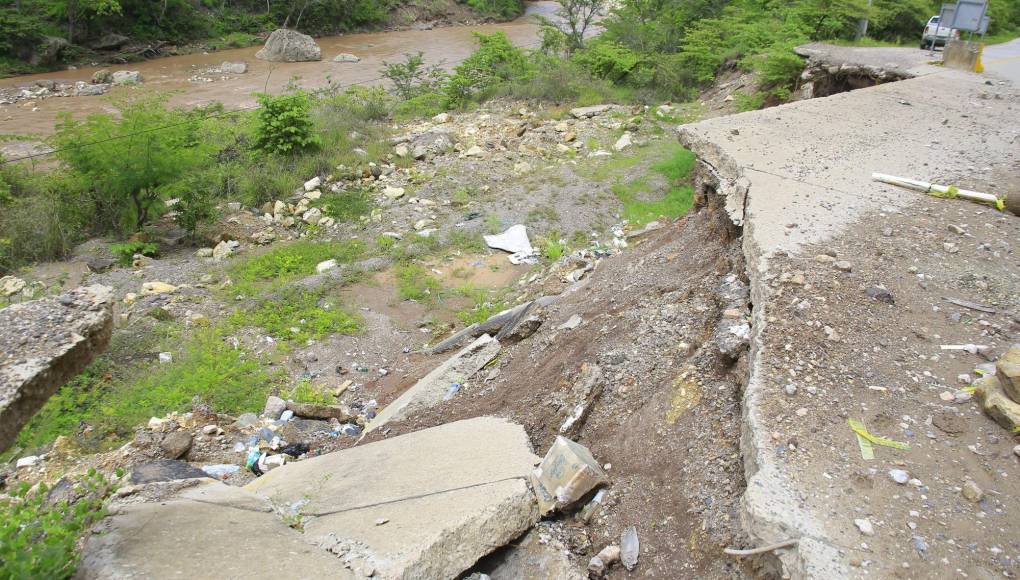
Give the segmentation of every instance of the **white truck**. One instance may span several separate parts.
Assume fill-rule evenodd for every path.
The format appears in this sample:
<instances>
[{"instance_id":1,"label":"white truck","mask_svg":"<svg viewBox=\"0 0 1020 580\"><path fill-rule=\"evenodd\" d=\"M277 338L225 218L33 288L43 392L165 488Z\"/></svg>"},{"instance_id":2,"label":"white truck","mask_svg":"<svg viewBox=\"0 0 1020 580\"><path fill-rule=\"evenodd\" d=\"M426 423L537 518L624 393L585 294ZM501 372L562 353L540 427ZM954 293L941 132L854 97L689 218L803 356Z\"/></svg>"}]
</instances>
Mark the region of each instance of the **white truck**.
<instances>
[{"instance_id":1,"label":"white truck","mask_svg":"<svg viewBox=\"0 0 1020 580\"><path fill-rule=\"evenodd\" d=\"M959 31L945 26L940 26L940 16L937 15L930 18L923 31L922 40L920 45L921 49L931 49L935 46L943 46L951 39L959 38Z\"/></svg>"}]
</instances>

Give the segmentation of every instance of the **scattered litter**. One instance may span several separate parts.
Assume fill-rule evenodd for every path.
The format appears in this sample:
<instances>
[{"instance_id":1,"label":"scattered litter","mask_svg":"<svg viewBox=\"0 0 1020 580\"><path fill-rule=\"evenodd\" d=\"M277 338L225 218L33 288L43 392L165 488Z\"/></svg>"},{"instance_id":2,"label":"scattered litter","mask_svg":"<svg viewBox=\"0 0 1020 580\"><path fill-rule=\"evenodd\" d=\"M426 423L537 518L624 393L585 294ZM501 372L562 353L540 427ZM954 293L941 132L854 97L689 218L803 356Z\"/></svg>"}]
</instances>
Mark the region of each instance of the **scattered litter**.
<instances>
[{"instance_id":1,"label":"scattered litter","mask_svg":"<svg viewBox=\"0 0 1020 580\"><path fill-rule=\"evenodd\" d=\"M637 531L633 525L624 530L621 536L620 551L620 558L625 568L629 571L633 571L638 562L640 547Z\"/></svg>"},{"instance_id":2,"label":"scattered litter","mask_svg":"<svg viewBox=\"0 0 1020 580\"><path fill-rule=\"evenodd\" d=\"M1005 199L991 194L959 189L954 186L945 186L917 180L878 173L872 173L873 180L929 194L935 197L948 198L960 198L991 205L1001 211L1005 206Z\"/></svg>"},{"instance_id":3,"label":"scattered litter","mask_svg":"<svg viewBox=\"0 0 1020 580\"><path fill-rule=\"evenodd\" d=\"M540 512L544 515L558 509L563 509L575 503L592 490L608 482L608 478L606 474L587 448L562 436L558 436L539 466L532 472L531 479L538 498Z\"/></svg>"},{"instance_id":4,"label":"scattered litter","mask_svg":"<svg viewBox=\"0 0 1020 580\"><path fill-rule=\"evenodd\" d=\"M26 467L31 467L37 464L41 457L32 455L34 456L27 456L19 458L16 463L16 468L19 469Z\"/></svg>"},{"instance_id":5,"label":"scattered litter","mask_svg":"<svg viewBox=\"0 0 1020 580\"><path fill-rule=\"evenodd\" d=\"M286 463L286 458L283 454L275 455L267 455L257 448L252 448L246 458L245 467L257 476L260 476L269 471Z\"/></svg>"},{"instance_id":6,"label":"scattered litter","mask_svg":"<svg viewBox=\"0 0 1020 580\"><path fill-rule=\"evenodd\" d=\"M586 524L590 522L592 518L603 503L607 493L605 489L600 489L586 505L582 508L577 517L578 520Z\"/></svg>"},{"instance_id":7,"label":"scattered litter","mask_svg":"<svg viewBox=\"0 0 1020 580\"><path fill-rule=\"evenodd\" d=\"M281 448L280 453L296 458L309 452L310 448L308 444L304 443L291 443Z\"/></svg>"},{"instance_id":8,"label":"scattered litter","mask_svg":"<svg viewBox=\"0 0 1020 580\"><path fill-rule=\"evenodd\" d=\"M389 518L380 518L374 521L376 526L380 526L385 524L389 522Z\"/></svg>"},{"instance_id":9,"label":"scattered litter","mask_svg":"<svg viewBox=\"0 0 1020 580\"><path fill-rule=\"evenodd\" d=\"M523 263L537 263L536 253L529 240L525 225L517 224L512 226L499 235L483 235L485 242L490 248L503 250L511 253L509 260L516 265Z\"/></svg>"},{"instance_id":10,"label":"scattered litter","mask_svg":"<svg viewBox=\"0 0 1020 580\"><path fill-rule=\"evenodd\" d=\"M991 353L991 347L986 345L966 344L962 344L958 345L940 345L940 350L961 350L973 354L985 356Z\"/></svg>"},{"instance_id":11,"label":"scattered litter","mask_svg":"<svg viewBox=\"0 0 1020 580\"><path fill-rule=\"evenodd\" d=\"M862 457L867 460L874 459L872 444L879 445L901 450L910 450L909 444L904 443L871 434L862 423L854 419L847 419L852 430L857 434L862 453ZM866 444L861 441L866 441Z\"/></svg>"},{"instance_id":12,"label":"scattered litter","mask_svg":"<svg viewBox=\"0 0 1020 580\"><path fill-rule=\"evenodd\" d=\"M944 300L952 304L962 307L987 313L996 314L997 310L990 306L964 300L948 297L944 297Z\"/></svg>"},{"instance_id":13,"label":"scattered litter","mask_svg":"<svg viewBox=\"0 0 1020 580\"><path fill-rule=\"evenodd\" d=\"M158 355L159 362L162 364L167 364L172 362L173 358L172 353L168 352L160 352Z\"/></svg>"},{"instance_id":14,"label":"scattered litter","mask_svg":"<svg viewBox=\"0 0 1020 580\"><path fill-rule=\"evenodd\" d=\"M216 464L210 465L201 466L200 469L211 477L219 479L237 472L240 470L240 466L232 464Z\"/></svg>"}]
</instances>

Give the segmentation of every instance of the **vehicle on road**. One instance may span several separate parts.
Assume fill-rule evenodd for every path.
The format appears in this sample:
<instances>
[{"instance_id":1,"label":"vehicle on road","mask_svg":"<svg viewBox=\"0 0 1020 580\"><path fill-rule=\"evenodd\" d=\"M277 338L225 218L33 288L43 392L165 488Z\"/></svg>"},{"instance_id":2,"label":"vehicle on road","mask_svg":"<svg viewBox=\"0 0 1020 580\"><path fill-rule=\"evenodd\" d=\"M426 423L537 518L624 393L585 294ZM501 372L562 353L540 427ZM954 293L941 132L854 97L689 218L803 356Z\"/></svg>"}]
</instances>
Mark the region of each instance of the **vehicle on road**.
<instances>
[{"instance_id":1,"label":"vehicle on road","mask_svg":"<svg viewBox=\"0 0 1020 580\"><path fill-rule=\"evenodd\" d=\"M950 27L940 26L940 16L937 15L930 18L923 31L922 39L920 47L923 49L933 48L935 46L943 46L951 39L955 39L959 38L959 30L948 28Z\"/></svg>"}]
</instances>

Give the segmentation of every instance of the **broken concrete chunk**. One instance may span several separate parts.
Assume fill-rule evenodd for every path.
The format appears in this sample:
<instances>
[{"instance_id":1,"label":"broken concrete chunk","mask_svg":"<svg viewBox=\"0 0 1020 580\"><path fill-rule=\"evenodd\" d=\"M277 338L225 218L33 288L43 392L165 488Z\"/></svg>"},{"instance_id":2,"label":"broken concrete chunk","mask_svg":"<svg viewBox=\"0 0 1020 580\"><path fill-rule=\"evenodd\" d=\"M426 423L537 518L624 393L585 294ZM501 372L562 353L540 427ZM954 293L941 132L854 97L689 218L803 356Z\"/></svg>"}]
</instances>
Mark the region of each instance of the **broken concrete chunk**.
<instances>
[{"instance_id":1,"label":"broken concrete chunk","mask_svg":"<svg viewBox=\"0 0 1020 580\"><path fill-rule=\"evenodd\" d=\"M427 375L382 410L366 429L366 433L374 430L391 421L403 419L418 410L428 408L440 403L449 390L451 384L463 384L497 355L500 349L500 343L487 334L484 334Z\"/></svg>"},{"instance_id":2,"label":"broken concrete chunk","mask_svg":"<svg viewBox=\"0 0 1020 580\"><path fill-rule=\"evenodd\" d=\"M1015 402L1020 403L1020 344L1011 346L999 359L996 364L996 375L1006 394Z\"/></svg>"},{"instance_id":3,"label":"broken concrete chunk","mask_svg":"<svg viewBox=\"0 0 1020 580\"><path fill-rule=\"evenodd\" d=\"M82 370L109 345L113 325L112 288L97 285L78 288L57 296L8 306L0 310L0 451L6 449L14 440L22 426L35 414L57 389Z\"/></svg>"},{"instance_id":4,"label":"broken concrete chunk","mask_svg":"<svg viewBox=\"0 0 1020 580\"><path fill-rule=\"evenodd\" d=\"M538 499L540 511L543 515L569 507L581 499L593 489L608 482L608 477L587 448L562 436L558 436L540 465L531 473L531 481Z\"/></svg>"},{"instance_id":5,"label":"broken concrete chunk","mask_svg":"<svg viewBox=\"0 0 1020 580\"><path fill-rule=\"evenodd\" d=\"M601 396L604 384L603 379L603 374L599 366L594 364L584 363L581 370L580 377L572 390L572 394L576 403L573 411L562 423L559 430L560 434L569 437L575 437L583 425L595 401Z\"/></svg>"},{"instance_id":6,"label":"broken concrete chunk","mask_svg":"<svg viewBox=\"0 0 1020 580\"><path fill-rule=\"evenodd\" d=\"M621 536L620 553L621 562L628 571L633 571L638 562L640 550L639 540L636 528L633 525L624 530Z\"/></svg>"},{"instance_id":7,"label":"broken concrete chunk","mask_svg":"<svg viewBox=\"0 0 1020 580\"><path fill-rule=\"evenodd\" d=\"M352 552L375 568L378 578L454 578L492 550L518 537L538 520L537 506L524 478L537 461L523 428L499 418L484 417L452 423L282 466L251 483L245 489L273 499L277 506L308 499L300 512L309 518L304 521L304 535L310 542L321 542L339 555ZM388 524L378 527L374 522L385 519Z\"/></svg>"},{"instance_id":8,"label":"broken concrete chunk","mask_svg":"<svg viewBox=\"0 0 1020 580\"><path fill-rule=\"evenodd\" d=\"M287 410L293 411L295 416L311 419L328 420L334 418L342 422L344 422L354 419L348 408L335 405L321 405L291 401L287 401Z\"/></svg>"},{"instance_id":9,"label":"broken concrete chunk","mask_svg":"<svg viewBox=\"0 0 1020 580\"><path fill-rule=\"evenodd\" d=\"M133 468L130 479L133 484L143 484L195 478L205 478L207 474L185 462L172 459L162 459L139 464Z\"/></svg>"}]
</instances>

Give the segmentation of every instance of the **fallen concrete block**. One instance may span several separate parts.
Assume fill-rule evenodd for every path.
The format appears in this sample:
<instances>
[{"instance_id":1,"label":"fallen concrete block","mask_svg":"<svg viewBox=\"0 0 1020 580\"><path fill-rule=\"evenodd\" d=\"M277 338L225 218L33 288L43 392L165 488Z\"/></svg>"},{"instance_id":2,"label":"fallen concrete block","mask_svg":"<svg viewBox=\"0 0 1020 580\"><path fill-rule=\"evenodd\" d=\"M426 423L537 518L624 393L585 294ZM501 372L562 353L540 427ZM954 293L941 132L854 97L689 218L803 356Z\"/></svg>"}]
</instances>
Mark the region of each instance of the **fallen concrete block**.
<instances>
[{"instance_id":1,"label":"fallen concrete block","mask_svg":"<svg viewBox=\"0 0 1020 580\"><path fill-rule=\"evenodd\" d=\"M300 403L293 401L287 401L286 406L287 410L293 411L295 416L310 419L328 420L335 418L341 422L345 422L354 418L347 408L335 405L319 405L307 403Z\"/></svg>"},{"instance_id":2,"label":"fallen concrete block","mask_svg":"<svg viewBox=\"0 0 1020 580\"><path fill-rule=\"evenodd\" d=\"M366 433L377 429L388 422L405 418L415 411L431 407L441 402L447 394L452 383L462 384L495 357L500 349L500 343L487 334L480 337L428 374L382 410L366 428Z\"/></svg>"},{"instance_id":3,"label":"fallen concrete block","mask_svg":"<svg viewBox=\"0 0 1020 580\"><path fill-rule=\"evenodd\" d=\"M112 290L108 287L96 285L78 288L61 295L9 306L0 310L0 451L6 449L15 439L19 431L60 386L84 369L109 343L112 331Z\"/></svg>"},{"instance_id":4,"label":"fallen concrete block","mask_svg":"<svg viewBox=\"0 0 1020 580\"><path fill-rule=\"evenodd\" d=\"M301 510L306 538L343 558L359 560L363 569L373 568L380 578L454 578L486 554L519 536L538 521L537 504L525 480L539 458L532 453L524 428L499 418L484 417L452 423L286 465L248 484L245 489L273 499L278 506L308 500Z\"/></svg>"},{"instance_id":5,"label":"fallen concrete block","mask_svg":"<svg viewBox=\"0 0 1020 580\"><path fill-rule=\"evenodd\" d=\"M996 376L987 376L974 383L976 397L987 414L1001 426L1012 433L1020 432L1020 405L1009 398L1000 382Z\"/></svg>"},{"instance_id":6,"label":"fallen concrete block","mask_svg":"<svg viewBox=\"0 0 1020 580\"><path fill-rule=\"evenodd\" d=\"M608 478L606 474L587 448L562 436L558 436L539 467L532 472L531 481L538 499L540 511L543 515L569 507L595 488L608 482Z\"/></svg>"}]
</instances>

